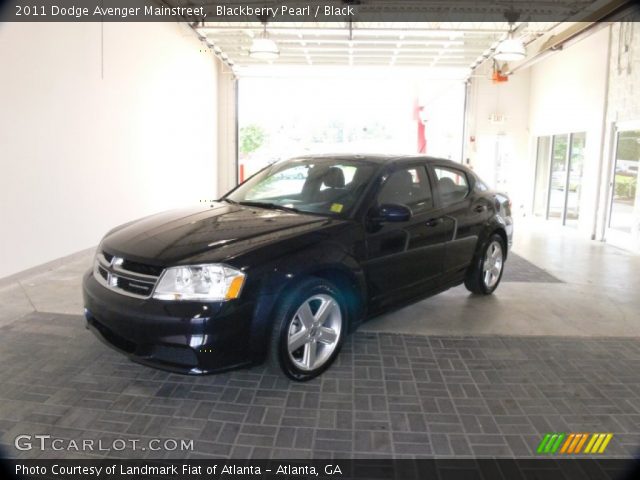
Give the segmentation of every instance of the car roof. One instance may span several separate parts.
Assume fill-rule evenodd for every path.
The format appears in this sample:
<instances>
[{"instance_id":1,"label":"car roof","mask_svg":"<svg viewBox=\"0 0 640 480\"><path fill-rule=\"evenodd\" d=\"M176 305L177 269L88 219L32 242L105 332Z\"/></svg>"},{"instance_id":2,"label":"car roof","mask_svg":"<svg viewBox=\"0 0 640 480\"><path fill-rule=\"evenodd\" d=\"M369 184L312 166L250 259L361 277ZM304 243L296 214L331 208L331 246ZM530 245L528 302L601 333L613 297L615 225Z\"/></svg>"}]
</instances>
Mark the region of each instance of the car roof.
<instances>
[{"instance_id":1,"label":"car roof","mask_svg":"<svg viewBox=\"0 0 640 480\"><path fill-rule=\"evenodd\" d=\"M444 164L468 170L463 164L451 160L423 155L398 155L376 154L320 154L318 155L306 155L293 158L292 160L309 160L320 161L324 160L339 161L361 161L379 164L397 164L409 163L417 161L432 163Z\"/></svg>"}]
</instances>

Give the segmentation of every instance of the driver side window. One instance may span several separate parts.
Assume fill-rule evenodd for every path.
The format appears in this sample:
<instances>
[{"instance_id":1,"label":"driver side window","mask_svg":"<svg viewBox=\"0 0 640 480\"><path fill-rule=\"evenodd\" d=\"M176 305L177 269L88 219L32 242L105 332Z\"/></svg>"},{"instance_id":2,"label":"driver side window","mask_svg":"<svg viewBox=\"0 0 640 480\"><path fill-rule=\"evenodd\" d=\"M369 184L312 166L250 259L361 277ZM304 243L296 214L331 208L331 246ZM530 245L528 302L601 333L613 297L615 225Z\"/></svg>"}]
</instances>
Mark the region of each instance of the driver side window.
<instances>
[{"instance_id":1,"label":"driver side window","mask_svg":"<svg viewBox=\"0 0 640 480\"><path fill-rule=\"evenodd\" d=\"M433 199L426 168L423 166L412 166L397 170L388 177L382 187L378 195L378 204L400 204L408 206L415 214L433 207Z\"/></svg>"}]
</instances>

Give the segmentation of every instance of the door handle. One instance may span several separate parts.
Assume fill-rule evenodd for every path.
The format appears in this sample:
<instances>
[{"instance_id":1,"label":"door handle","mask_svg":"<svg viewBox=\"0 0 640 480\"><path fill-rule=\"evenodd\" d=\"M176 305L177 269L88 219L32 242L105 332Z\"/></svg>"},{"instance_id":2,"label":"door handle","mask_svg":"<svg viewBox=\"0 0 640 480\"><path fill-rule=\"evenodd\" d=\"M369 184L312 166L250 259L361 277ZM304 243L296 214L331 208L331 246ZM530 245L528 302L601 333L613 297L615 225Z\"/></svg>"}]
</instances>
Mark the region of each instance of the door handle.
<instances>
[{"instance_id":1,"label":"door handle","mask_svg":"<svg viewBox=\"0 0 640 480\"><path fill-rule=\"evenodd\" d=\"M426 226L431 227L437 226L443 222L443 218L441 217L439 218L435 218L431 219L426 222Z\"/></svg>"},{"instance_id":2,"label":"door handle","mask_svg":"<svg viewBox=\"0 0 640 480\"><path fill-rule=\"evenodd\" d=\"M486 211L487 209L488 208L484 205L478 205L472 210L477 213L482 213Z\"/></svg>"}]
</instances>

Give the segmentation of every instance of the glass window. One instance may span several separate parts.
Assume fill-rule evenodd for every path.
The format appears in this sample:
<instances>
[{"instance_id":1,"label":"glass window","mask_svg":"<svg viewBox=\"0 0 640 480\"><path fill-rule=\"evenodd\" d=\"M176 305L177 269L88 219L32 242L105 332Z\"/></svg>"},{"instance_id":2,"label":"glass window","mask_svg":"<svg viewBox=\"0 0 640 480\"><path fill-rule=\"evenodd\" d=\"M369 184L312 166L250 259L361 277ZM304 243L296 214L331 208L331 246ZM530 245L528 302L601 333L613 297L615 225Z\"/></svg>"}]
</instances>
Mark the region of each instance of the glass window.
<instances>
[{"instance_id":1,"label":"glass window","mask_svg":"<svg viewBox=\"0 0 640 480\"><path fill-rule=\"evenodd\" d=\"M536 171L535 176L534 209L534 215L544 217L546 217L549 194L548 186L549 186L551 138L552 137L546 136L544 137L539 137L537 143Z\"/></svg>"},{"instance_id":2,"label":"glass window","mask_svg":"<svg viewBox=\"0 0 640 480\"><path fill-rule=\"evenodd\" d=\"M580 212L580 202L581 196L585 145L586 137L586 133L576 133L571 135L570 153L569 162L569 173L567 195L565 224L573 226L577 226Z\"/></svg>"},{"instance_id":3,"label":"glass window","mask_svg":"<svg viewBox=\"0 0 640 480\"><path fill-rule=\"evenodd\" d=\"M380 191L378 197L378 204L402 204L410 207L414 213L425 210L433 206L433 201L431 189L425 167L420 166L400 169L394 172L387 178Z\"/></svg>"},{"instance_id":4,"label":"glass window","mask_svg":"<svg viewBox=\"0 0 640 480\"><path fill-rule=\"evenodd\" d=\"M291 168L285 169L275 174L260 181L254 188L247 192L245 200L256 200L282 196L290 196L298 194L301 190L308 175L308 168L302 165Z\"/></svg>"},{"instance_id":5,"label":"glass window","mask_svg":"<svg viewBox=\"0 0 640 480\"><path fill-rule=\"evenodd\" d=\"M553 138L553 144L551 164L551 180L548 213L548 218L562 219L565 202L565 198L567 174L568 135L555 135Z\"/></svg>"},{"instance_id":6,"label":"glass window","mask_svg":"<svg viewBox=\"0 0 640 480\"><path fill-rule=\"evenodd\" d=\"M272 165L248 180L224 198L241 204L247 203L268 208L278 208L293 209L305 212L341 216L347 215L360 197L376 169L376 164L365 161L349 161L327 158L317 159L307 158L289 160Z\"/></svg>"},{"instance_id":7,"label":"glass window","mask_svg":"<svg viewBox=\"0 0 640 480\"><path fill-rule=\"evenodd\" d=\"M440 198L444 206L458 202L464 199L469 192L469 184L465 173L457 169L445 167L435 167L434 169L436 176L438 189L440 196Z\"/></svg>"}]
</instances>

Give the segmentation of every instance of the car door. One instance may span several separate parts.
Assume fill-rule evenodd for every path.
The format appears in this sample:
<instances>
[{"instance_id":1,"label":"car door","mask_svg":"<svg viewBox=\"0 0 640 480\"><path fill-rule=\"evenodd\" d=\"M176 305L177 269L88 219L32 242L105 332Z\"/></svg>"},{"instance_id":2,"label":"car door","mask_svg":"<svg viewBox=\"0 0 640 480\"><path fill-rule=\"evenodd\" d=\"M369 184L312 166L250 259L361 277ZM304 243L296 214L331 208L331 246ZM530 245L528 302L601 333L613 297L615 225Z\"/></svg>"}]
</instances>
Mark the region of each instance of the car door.
<instances>
[{"instance_id":1,"label":"car door","mask_svg":"<svg viewBox=\"0 0 640 480\"><path fill-rule=\"evenodd\" d=\"M381 307L399 300L417 296L429 290L436 282L442 271L446 236L445 223L433 217L434 207L434 197L428 173L425 164L413 164L398 167L384 176L384 180L368 212L374 212L381 204L400 204L408 206L412 211L411 220L404 222L379 222L368 220L366 227L366 246L367 258L363 265L368 283L370 300L373 308Z\"/></svg>"},{"instance_id":2,"label":"car door","mask_svg":"<svg viewBox=\"0 0 640 480\"><path fill-rule=\"evenodd\" d=\"M485 198L474 195L471 186L471 180L465 171L449 165L432 164L430 167L435 185L435 191L439 206L438 215L442 216L446 222L452 224L452 233L445 243L444 254L443 276L445 280L463 275L472 260L480 233L483 225L490 213L490 206Z\"/></svg>"}]
</instances>

